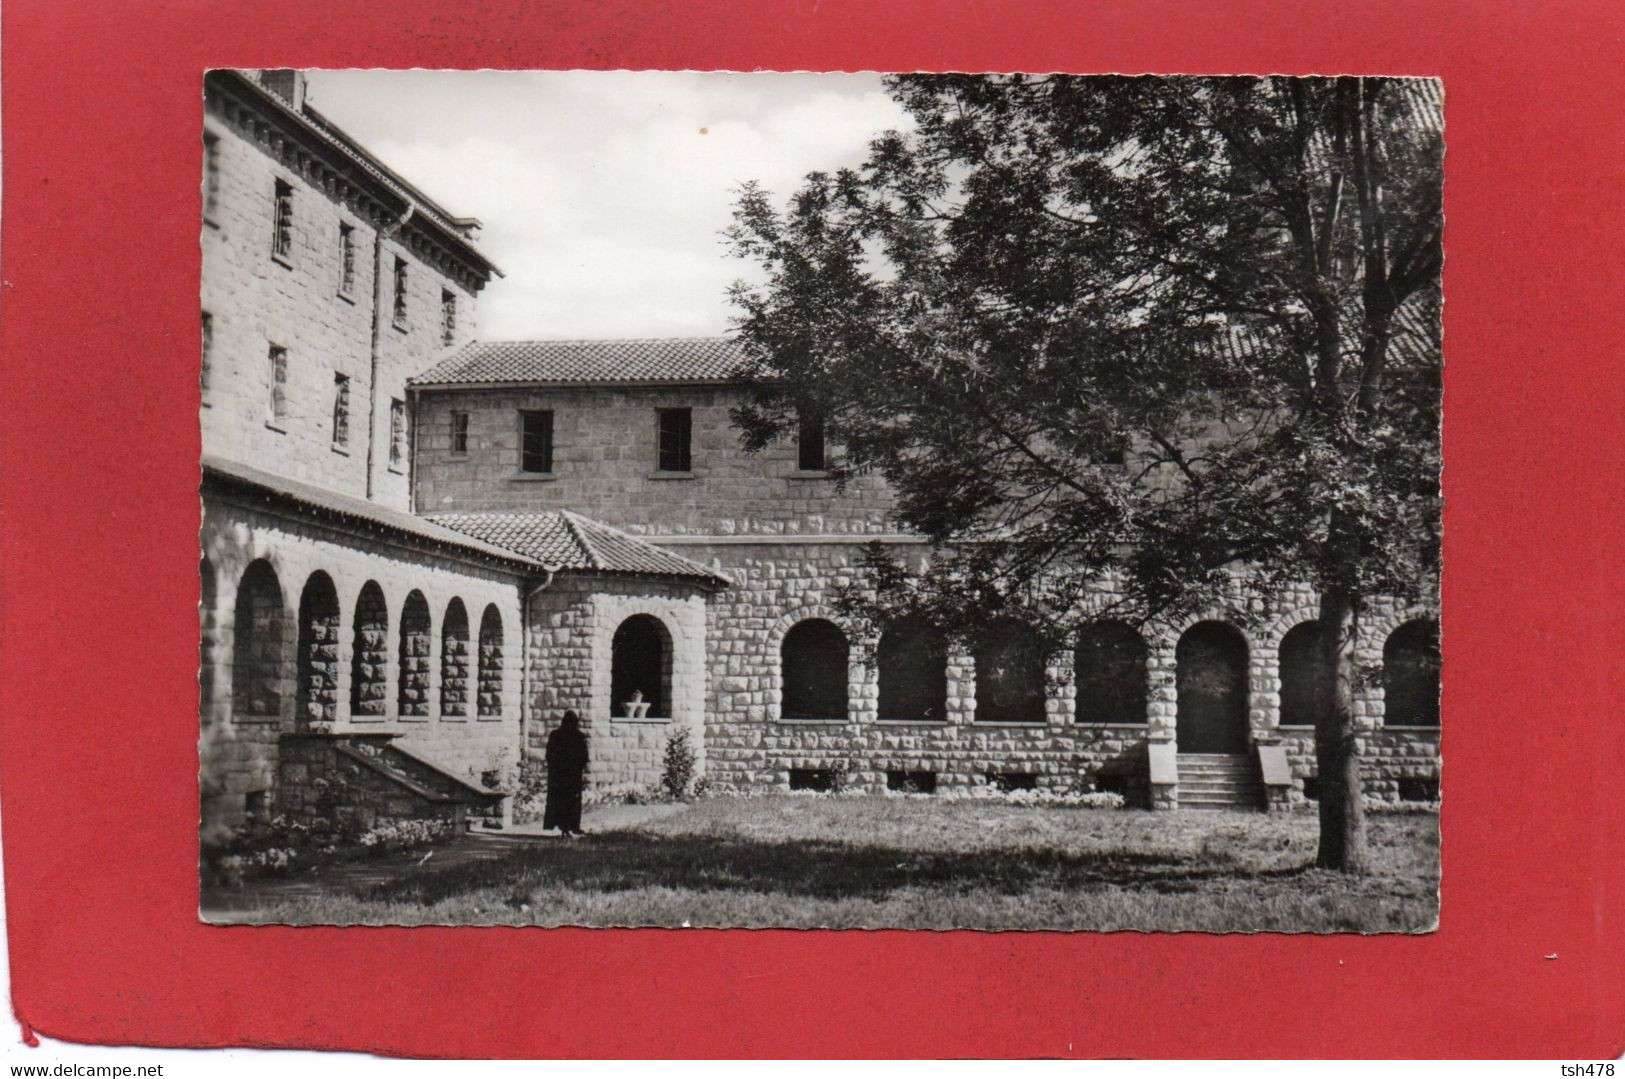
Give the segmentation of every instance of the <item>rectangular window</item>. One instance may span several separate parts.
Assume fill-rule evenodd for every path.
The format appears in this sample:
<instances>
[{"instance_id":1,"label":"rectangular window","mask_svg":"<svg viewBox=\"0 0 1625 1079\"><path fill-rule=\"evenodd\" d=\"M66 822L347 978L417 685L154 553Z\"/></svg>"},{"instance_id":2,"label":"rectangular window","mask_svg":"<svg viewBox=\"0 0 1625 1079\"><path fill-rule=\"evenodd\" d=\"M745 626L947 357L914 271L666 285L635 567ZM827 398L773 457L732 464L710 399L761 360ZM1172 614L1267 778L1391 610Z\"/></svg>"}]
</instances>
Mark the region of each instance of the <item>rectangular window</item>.
<instances>
[{"instance_id":1,"label":"rectangular window","mask_svg":"<svg viewBox=\"0 0 1625 1079\"><path fill-rule=\"evenodd\" d=\"M404 329L407 316L407 264L405 260L397 256L394 261L393 290L393 322Z\"/></svg>"},{"instance_id":2,"label":"rectangular window","mask_svg":"<svg viewBox=\"0 0 1625 1079\"><path fill-rule=\"evenodd\" d=\"M657 409L658 452L657 469L664 472L691 472L691 409L685 408Z\"/></svg>"},{"instance_id":3,"label":"rectangular window","mask_svg":"<svg viewBox=\"0 0 1625 1079\"><path fill-rule=\"evenodd\" d=\"M200 393L206 398L210 389L212 350L212 314L206 311L201 313L201 345L199 383Z\"/></svg>"},{"instance_id":4,"label":"rectangular window","mask_svg":"<svg viewBox=\"0 0 1625 1079\"><path fill-rule=\"evenodd\" d=\"M390 407L390 429L389 462L391 468L400 468L405 460L407 448L407 418L404 400L391 398Z\"/></svg>"},{"instance_id":5,"label":"rectangular window","mask_svg":"<svg viewBox=\"0 0 1625 1079\"><path fill-rule=\"evenodd\" d=\"M287 402L286 391L288 371L287 351L283 346L271 345L268 352L269 391L267 401L267 421L275 424L283 420L287 412Z\"/></svg>"},{"instance_id":6,"label":"rectangular window","mask_svg":"<svg viewBox=\"0 0 1625 1079\"><path fill-rule=\"evenodd\" d=\"M284 181L276 180L274 189L273 255L284 260L291 259L293 244L293 191L291 185Z\"/></svg>"},{"instance_id":7,"label":"rectangular window","mask_svg":"<svg viewBox=\"0 0 1625 1079\"><path fill-rule=\"evenodd\" d=\"M335 446L344 446L348 445L349 420L350 377L335 373L332 427L332 441Z\"/></svg>"},{"instance_id":8,"label":"rectangular window","mask_svg":"<svg viewBox=\"0 0 1625 1079\"><path fill-rule=\"evenodd\" d=\"M442 336L442 344L448 346L454 343L457 326L457 303L455 294L448 290L442 289L441 296Z\"/></svg>"},{"instance_id":9,"label":"rectangular window","mask_svg":"<svg viewBox=\"0 0 1625 1079\"><path fill-rule=\"evenodd\" d=\"M798 430L798 466L801 471L824 471L827 467L825 444L824 425L822 417L807 415L799 417Z\"/></svg>"},{"instance_id":10,"label":"rectangular window","mask_svg":"<svg viewBox=\"0 0 1625 1079\"><path fill-rule=\"evenodd\" d=\"M205 221L212 222L216 214L218 202L219 180L219 136L206 132L203 137L204 178L203 195L203 216Z\"/></svg>"},{"instance_id":11,"label":"rectangular window","mask_svg":"<svg viewBox=\"0 0 1625 1079\"><path fill-rule=\"evenodd\" d=\"M549 410L526 410L521 412L522 439L520 470L529 473L551 473L553 469L553 413Z\"/></svg>"},{"instance_id":12,"label":"rectangular window","mask_svg":"<svg viewBox=\"0 0 1625 1079\"><path fill-rule=\"evenodd\" d=\"M356 259L355 239L353 226L341 223L339 233L341 276L338 294L349 298L353 293L355 281Z\"/></svg>"},{"instance_id":13,"label":"rectangular window","mask_svg":"<svg viewBox=\"0 0 1625 1079\"><path fill-rule=\"evenodd\" d=\"M459 455L467 454L468 446L469 413L453 411L451 415L451 453Z\"/></svg>"}]
</instances>

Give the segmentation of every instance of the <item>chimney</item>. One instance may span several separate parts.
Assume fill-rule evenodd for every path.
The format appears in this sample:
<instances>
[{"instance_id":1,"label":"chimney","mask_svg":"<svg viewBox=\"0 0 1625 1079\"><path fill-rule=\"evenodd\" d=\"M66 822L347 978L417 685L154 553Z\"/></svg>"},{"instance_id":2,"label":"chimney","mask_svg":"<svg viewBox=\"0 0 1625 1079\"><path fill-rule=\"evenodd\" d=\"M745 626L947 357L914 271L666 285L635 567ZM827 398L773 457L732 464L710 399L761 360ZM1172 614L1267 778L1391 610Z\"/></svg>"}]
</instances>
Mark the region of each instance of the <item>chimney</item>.
<instances>
[{"instance_id":1,"label":"chimney","mask_svg":"<svg viewBox=\"0 0 1625 1079\"><path fill-rule=\"evenodd\" d=\"M264 88L283 100L296 112L301 112L304 104L306 83L304 71L290 69L262 69L259 73L259 81Z\"/></svg>"}]
</instances>

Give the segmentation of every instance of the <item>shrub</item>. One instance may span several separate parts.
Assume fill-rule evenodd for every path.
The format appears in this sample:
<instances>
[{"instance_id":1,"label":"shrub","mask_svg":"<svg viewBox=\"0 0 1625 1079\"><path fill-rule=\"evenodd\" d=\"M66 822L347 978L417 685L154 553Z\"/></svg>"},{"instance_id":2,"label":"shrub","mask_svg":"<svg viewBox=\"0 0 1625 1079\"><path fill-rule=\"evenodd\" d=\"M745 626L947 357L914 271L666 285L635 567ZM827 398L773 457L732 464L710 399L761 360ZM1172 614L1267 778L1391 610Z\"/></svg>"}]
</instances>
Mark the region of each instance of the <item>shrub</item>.
<instances>
[{"instance_id":1,"label":"shrub","mask_svg":"<svg viewBox=\"0 0 1625 1079\"><path fill-rule=\"evenodd\" d=\"M520 823L543 819L547 786L547 770L544 757L536 754L522 753L519 762L518 787L514 801L514 821Z\"/></svg>"},{"instance_id":2,"label":"shrub","mask_svg":"<svg viewBox=\"0 0 1625 1079\"><path fill-rule=\"evenodd\" d=\"M618 805L642 805L664 803L671 800L663 784L642 784L626 782L588 789L583 795L583 806Z\"/></svg>"},{"instance_id":3,"label":"shrub","mask_svg":"<svg viewBox=\"0 0 1625 1079\"><path fill-rule=\"evenodd\" d=\"M300 819L279 815L223 835L216 833L205 837L202 850L203 875L206 884L234 886L246 878L284 874L309 867L341 853L378 854L423 845L445 837L453 830L451 822L437 819L407 819L385 822L361 831L343 830Z\"/></svg>"},{"instance_id":4,"label":"shrub","mask_svg":"<svg viewBox=\"0 0 1625 1079\"><path fill-rule=\"evenodd\" d=\"M686 725L674 725L669 732L666 741L660 785L672 800L682 800L693 784L696 761L696 754L692 745L690 731Z\"/></svg>"}]
</instances>

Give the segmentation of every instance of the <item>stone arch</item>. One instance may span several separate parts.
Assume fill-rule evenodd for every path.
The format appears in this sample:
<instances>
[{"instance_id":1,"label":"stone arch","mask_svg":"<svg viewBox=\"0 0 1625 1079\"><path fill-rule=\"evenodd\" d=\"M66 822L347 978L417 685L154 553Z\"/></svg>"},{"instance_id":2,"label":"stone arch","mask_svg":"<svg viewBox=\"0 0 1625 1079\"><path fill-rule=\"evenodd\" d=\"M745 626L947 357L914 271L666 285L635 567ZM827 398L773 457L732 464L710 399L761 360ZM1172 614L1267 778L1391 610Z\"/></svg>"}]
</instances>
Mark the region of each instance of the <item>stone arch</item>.
<instances>
[{"instance_id":1,"label":"stone arch","mask_svg":"<svg viewBox=\"0 0 1625 1079\"><path fill-rule=\"evenodd\" d=\"M488 604L482 615L479 633L477 671L477 715L482 718L499 718L503 710L503 644L504 630L501 615L495 604Z\"/></svg>"},{"instance_id":2,"label":"stone arch","mask_svg":"<svg viewBox=\"0 0 1625 1079\"><path fill-rule=\"evenodd\" d=\"M297 704L295 724L297 730L310 730L320 725L330 725L336 720L339 680L339 638L341 617L337 591L331 578L324 571L316 570L309 575L302 591L299 612L297 655Z\"/></svg>"},{"instance_id":3,"label":"stone arch","mask_svg":"<svg viewBox=\"0 0 1625 1079\"><path fill-rule=\"evenodd\" d=\"M441 645L441 681L440 710L442 717L463 717L467 716L469 663L469 624L466 609L460 597L453 597L448 603L442 624Z\"/></svg>"},{"instance_id":4,"label":"stone arch","mask_svg":"<svg viewBox=\"0 0 1625 1079\"><path fill-rule=\"evenodd\" d=\"M641 701L649 705L644 714L651 718L670 718L672 711L672 687L674 646L671 632L661 619L649 613L636 613L623 620L613 634L611 645L611 716L626 717L632 712L629 704L635 694L642 693Z\"/></svg>"},{"instance_id":5,"label":"stone arch","mask_svg":"<svg viewBox=\"0 0 1625 1079\"><path fill-rule=\"evenodd\" d=\"M1241 753L1249 747L1249 650L1246 638L1238 628L1227 622L1203 619L1186 629L1176 645L1176 743L1181 753Z\"/></svg>"},{"instance_id":6,"label":"stone arch","mask_svg":"<svg viewBox=\"0 0 1625 1079\"><path fill-rule=\"evenodd\" d=\"M256 559L248 565L238 582L233 619L232 708L234 716L259 718L280 717L284 688L284 631L285 610L282 590L275 571L265 559ZM205 671L212 669L212 648L203 658Z\"/></svg>"},{"instance_id":7,"label":"stone arch","mask_svg":"<svg viewBox=\"0 0 1625 1079\"><path fill-rule=\"evenodd\" d=\"M974 636L972 650L975 673L975 723L1041 723L1045 720L1047 671L1050 648L1039 633L1029 625L1017 619L1006 618L994 620Z\"/></svg>"},{"instance_id":8,"label":"stone arch","mask_svg":"<svg viewBox=\"0 0 1625 1079\"><path fill-rule=\"evenodd\" d=\"M805 618L789 627L780 644L780 669L782 689L781 717L787 719L847 719L849 706L850 650L846 633L834 622L821 618Z\"/></svg>"},{"instance_id":9,"label":"stone arch","mask_svg":"<svg viewBox=\"0 0 1625 1079\"><path fill-rule=\"evenodd\" d=\"M1148 651L1145 640L1136 628L1118 620L1088 622L1078 633L1073 666L1076 690L1075 721L1081 723L1134 725L1147 722L1149 688L1148 675Z\"/></svg>"},{"instance_id":10,"label":"stone arch","mask_svg":"<svg viewBox=\"0 0 1625 1079\"><path fill-rule=\"evenodd\" d=\"M946 634L938 627L921 618L903 618L889 624L881 634L876 649L878 696L878 719L938 722L946 721L948 649Z\"/></svg>"},{"instance_id":11,"label":"stone arch","mask_svg":"<svg viewBox=\"0 0 1625 1079\"><path fill-rule=\"evenodd\" d=\"M403 717L424 718L430 713L432 649L432 627L430 610L422 592L414 588L403 603L400 622L398 653L398 714Z\"/></svg>"},{"instance_id":12,"label":"stone arch","mask_svg":"<svg viewBox=\"0 0 1625 1079\"><path fill-rule=\"evenodd\" d=\"M1438 623L1431 618L1414 618L1401 623L1386 638L1383 651L1384 726L1436 728L1440 725L1441 658Z\"/></svg>"},{"instance_id":13,"label":"stone arch","mask_svg":"<svg viewBox=\"0 0 1625 1079\"><path fill-rule=\"evenodd\" d=\"M367 580L359 594L354 608L351 665L350 708L352 718L381 718L387 714L387 691L389 642L388 625L389 619L388 606L381 588L374 580Z\"/></svg>"},{"instance_id":14,"label":"stone arch","mask_svg":"<svg viewBox=\"0 0 1625 1079\"><path fill-rule=\"evenodd\" d=\"M1325 662L1323 625L1317 620L1300 621L1282 636L1277 649L1279 681L1279 725L1313 727L1329 707L1334 687L1333 672Z\"/></svg>"}]
</instances>

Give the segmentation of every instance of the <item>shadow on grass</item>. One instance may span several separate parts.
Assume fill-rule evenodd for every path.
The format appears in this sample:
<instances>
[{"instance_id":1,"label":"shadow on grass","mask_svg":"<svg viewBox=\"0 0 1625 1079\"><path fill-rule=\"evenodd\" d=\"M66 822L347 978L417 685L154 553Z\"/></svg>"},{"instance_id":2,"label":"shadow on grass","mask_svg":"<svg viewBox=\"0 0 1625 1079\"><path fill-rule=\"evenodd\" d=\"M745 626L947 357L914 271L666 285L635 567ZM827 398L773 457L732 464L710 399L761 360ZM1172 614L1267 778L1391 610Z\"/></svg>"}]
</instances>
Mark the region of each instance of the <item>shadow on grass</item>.
<instances>
[{"instance_id":1,"label":"shadow on grass","mask_svg":"<svg viewBox=\"0 0 1625 1079\"><path fill-rule=\"evenodd\" d=\"M808 840L770 842L717 836L656 836L635 832L599 833L582 842L560 840L540 843L501 857L431 870L357 889L354 894L365 900L428 905L484 889L512 889L511 903L517 905L539 886L608 893L646 888L780 894L820 899L879 898L903 888L927 888L942 894L988 892L1018 895L1039 887L1066 890L1146 889L1168 893L1194 892L1225 883L1288 879L1305 874L1307 868L1249 869L1223 853L1182 857L1125 850L1078 853L1039 848L999 849L971 852L929 852L877 845Z\"/></svg>"}]
</instances>

